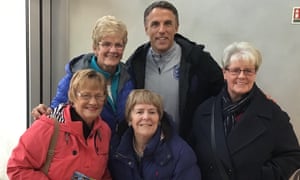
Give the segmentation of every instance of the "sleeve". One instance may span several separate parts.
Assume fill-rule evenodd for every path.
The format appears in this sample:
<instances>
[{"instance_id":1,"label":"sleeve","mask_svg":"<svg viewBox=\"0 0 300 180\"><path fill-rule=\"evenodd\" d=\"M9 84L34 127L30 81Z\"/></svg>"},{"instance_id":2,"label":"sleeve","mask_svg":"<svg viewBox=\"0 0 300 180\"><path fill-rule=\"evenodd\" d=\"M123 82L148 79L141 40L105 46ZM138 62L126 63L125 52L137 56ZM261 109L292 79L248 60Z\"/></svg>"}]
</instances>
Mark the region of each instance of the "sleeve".
<instances>
[{"instance_id":1,"label":"sleeve","mask_svg":"<svg viewBox=\"0 0 300 180\"><path fill-rule=\"evenodd\" d=\"M70 81L72 77L73 74L67 70L69 67L68 63L65 68L67 73L59 82L57 88L55 97L52 99L51 103L51 107L52 109L56 107L60 104L63 103L67 103L68 99L68 93Z\"/></svg>"},{"instance_id":2,"label":"sleeve","mask_svg":"<svg viewBox=\"0 0 300 180\"><path fill-rule=\"evenodd\" d=\"M54 108L50 115L50 117L56 118L55 119L59 122L65 122L64 116L63 113L64 109L66 105L67 104L60 104Z\"/></svg>"},{"instance_id":3,"label":"sleeve","mask_svg":"<svg viewBox=\"0 0 300 180\"><path fill-rule=\"evenodd\" d=\"M33 125L25 131L25 133L21 136L17 145L13 150L7 164L7 174L10 179L35 179L44 180L49 179L43 172L39 170L45 162L49 144L54 128L53 124L51 129L51 123L47 123L43 120L39 120L35 121Z\"/></svg>"},{"instance_id":4,"label":"sleeve","mask_svg":"<svg viewBox=\"0 0 300 180\"><path fill-rule=\"evenodd\" d=\"M183 143L181 143L181 148L178 155L174 172L172 179L175 180L189 179L190 180L201 180L201 176L200 169L197 164L196 157L194 152L189 145L182 140Z\"/></svg>"},{"instance_id":5,"label":"sleeve","mask_svg":"<svg viewBox=\"0 0 300 180\"><path fill-rule=\"evenodd\" d=\"M272 153L272 157L265 163L261 169L261 180L267 179L280 180L288 179L296 169L300 168L300 150L296 135L293 129L292 125L289 121L288 115L284 112L280 110L279 113L274 114L275 119L274 124L274 128L273 132L275 136L274 145L274 149Z\"/></svg>"},{"instance_id":6,"label":"sleeve","mask_svg":"<svg viewBox=\"0 0 300 180\"><path fill-rule=\"evenodd\" d=\"M224 78L223 73L221 68L214 58L213 58L209 52L204 51L200 51L199 58L198 62L200 67L202 70L198 72L203 73L201 76L205 75L207 79L209 84L209 91L211 94L209 95L213 96L217 95L221 90L224 85Z\"/></svg>"}]
</instances>

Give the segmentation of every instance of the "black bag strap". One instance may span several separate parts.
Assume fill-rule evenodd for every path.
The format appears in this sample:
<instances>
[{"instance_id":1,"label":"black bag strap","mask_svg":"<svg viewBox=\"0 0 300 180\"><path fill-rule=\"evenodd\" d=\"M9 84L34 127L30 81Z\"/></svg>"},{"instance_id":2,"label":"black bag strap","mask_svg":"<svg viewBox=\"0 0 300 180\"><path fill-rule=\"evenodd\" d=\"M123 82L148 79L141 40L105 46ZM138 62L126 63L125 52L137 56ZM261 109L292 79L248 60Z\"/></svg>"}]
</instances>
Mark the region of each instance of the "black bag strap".
<instances>
[{"instance_id":1,"label":"black bag strap","mask_svg":"<svg viewBox=\"0 0 300 180\"><path fill-rule=\"evenodd\" d=\"M229 178L225 170L223 165L222 165L221 161L218 157L216 149L215 132L215 119L214 115L215 111L215 102L214 102L212 107L211 124L211 144L214 156L217 166L217 167L219 170L222 180L229 180Z\"/></svg>"},{"instance_id":2,"label":"black bag strap","mask_svg":"<svg viewBox=\"0 0 300 180\"><path fill-rule=\"evenodd\" d=\"M48 172L50 164L52 160L54 154L54 150L57 142L59 131L59 123L57 119L56 118L52 118L54 122L54 132L51 138L50 143L47 154L46 160L42 168L41 169L42 172L44 172L44 174L48 175Z\"/></svg>"}]
</instances>

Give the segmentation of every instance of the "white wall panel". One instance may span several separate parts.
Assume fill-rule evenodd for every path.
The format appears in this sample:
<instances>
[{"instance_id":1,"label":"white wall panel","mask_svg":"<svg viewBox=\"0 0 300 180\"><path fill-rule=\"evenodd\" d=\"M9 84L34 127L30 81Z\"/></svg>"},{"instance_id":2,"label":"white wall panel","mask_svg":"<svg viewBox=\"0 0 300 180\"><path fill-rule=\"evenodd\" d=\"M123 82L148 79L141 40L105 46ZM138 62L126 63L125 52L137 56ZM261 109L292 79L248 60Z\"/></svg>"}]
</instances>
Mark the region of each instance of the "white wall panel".
<instances>
[{"instance_id":1,"label":"white wall panel","mask_svg":"<svg viewBox=\"0 0 300 180\"><path fill-rule=\"evenodd\" d=\"M0 76L1 86L0 90L1 100L1 107L0 144L0 179L2 180L7 179L6 172L6 166L9 155L10 156L12 148L16 145L20 136L26 128L26 118L27 120L26 111L27 106L26 99L26 34L25 11L25 1L13 0L8 1L0 1L0 20L1 24L0 33L1 44L0 42L1 52L1 67Z\"/></svg>"}]
</instances>

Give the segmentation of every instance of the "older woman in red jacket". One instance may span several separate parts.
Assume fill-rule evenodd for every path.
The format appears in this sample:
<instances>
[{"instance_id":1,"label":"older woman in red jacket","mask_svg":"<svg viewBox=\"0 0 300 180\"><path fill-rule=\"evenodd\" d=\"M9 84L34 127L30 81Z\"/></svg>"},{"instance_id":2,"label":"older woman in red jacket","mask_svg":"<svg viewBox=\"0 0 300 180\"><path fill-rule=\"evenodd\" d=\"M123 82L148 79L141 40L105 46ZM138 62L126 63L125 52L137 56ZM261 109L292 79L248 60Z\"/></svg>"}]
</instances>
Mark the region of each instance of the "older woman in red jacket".
<instances>
[{"instance_id":1,"label":"older woman in red jacket","mask_svg":"<svg viewBox=\"0 0 300 180\"><path fill-rule=\"evenodd\" d=\"M34 122L32 126L22 135L17 146L13 151L8 161L7 170L8 177L11 179L69 179L83 177L94 179L111 179L110 174L107 167L110 137L111 133L109 126L105 123L99 115L106 100L107 95L105 78L94 70L88 69L79 71L72 77L68 94L69 100L69 104L62 106L59 112L63 119L59 124L59 129L57 143L54 149L54 154L47 172L41 170L46 161L47 153L51 138L54 131L54 121L45 115L41 116L39 120Z\"/></svg>"}]
</instances>

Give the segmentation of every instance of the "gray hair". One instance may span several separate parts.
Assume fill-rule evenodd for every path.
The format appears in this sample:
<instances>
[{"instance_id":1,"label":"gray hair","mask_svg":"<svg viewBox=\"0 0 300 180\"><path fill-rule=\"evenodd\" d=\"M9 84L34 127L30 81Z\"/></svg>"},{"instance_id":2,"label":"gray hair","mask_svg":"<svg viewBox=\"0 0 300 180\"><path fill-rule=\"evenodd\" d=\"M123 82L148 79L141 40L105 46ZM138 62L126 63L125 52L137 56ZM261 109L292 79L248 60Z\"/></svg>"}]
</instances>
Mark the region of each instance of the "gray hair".
<instances>
[{"instance_id":1,"label":"gray hair","mask_svg":"<svg viewBox=\"0 0 300 180\"><path fill-rule=\"evenodd\" d=\"M234 55L239 55L243 61L245 61L255 65L256 72L258 70L262 62L262 57L260 51L253 46L248 42L234 42L226 47L224 50L223 54L222 63L223 68L227 68L232 62L232 61L231 57Z\"/></svg>"}]
</instances>

